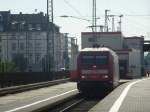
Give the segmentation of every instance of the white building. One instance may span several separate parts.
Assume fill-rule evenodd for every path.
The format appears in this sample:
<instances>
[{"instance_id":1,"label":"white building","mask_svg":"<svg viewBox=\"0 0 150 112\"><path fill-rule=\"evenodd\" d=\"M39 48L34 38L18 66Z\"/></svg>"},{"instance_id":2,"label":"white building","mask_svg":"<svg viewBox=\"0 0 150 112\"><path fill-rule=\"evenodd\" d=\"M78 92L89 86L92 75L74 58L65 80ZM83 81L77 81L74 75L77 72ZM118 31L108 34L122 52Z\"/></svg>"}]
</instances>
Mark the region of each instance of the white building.
<instances>
[{"instance_id":1,"label":"white building","mask_svg":"<svg viewBox=\"0 0 150 112\"><path fill-rule=\"evenodd\" d=\"M144 57L143 59L144 54L143 49L144 38L142 37L124 37L121 32L82 32L81 43L81 48L95 47L102 46L108 47L114 50L118 54L119 58L120 73L120 77L124 78L127 77L132 78L136 77L140 77L143 73L143 63ZM132 73L131 75L131 71L133 71ZM135 55L135 59L134 57Z\"/></svg>"},{"instance_id":2,"label":"white building","mask_svg":"<svg viewBox=\"0 0 150 112\"><path fill-rule=\"evenodd\" d=\"M141 54L140 50L135 49L131 48L133 49L127 49L115 50L115 51L117 54L119 58L120 77L123 78L127 78L125 77L130 78L135 78L140 77L142 73L141 68L142 68L141 61Z\"/></svg>"},{"instance_id":3,"label":"white building","mask_svg":"<svg viewBox=\"0 0 150 112\"><path fill-rule=\"evenodd\" d=\"M144 69L145 67L145 71L150 71L150 51L145 57L144 61L146 62L144 63L145 65Z\"/></svg>"},{"instance_id":4,"label":"white building","mask_svg":"<svg viewBox=\"0 0 150 112\"><path fill-rule=\"evenodd\" d=\"M125 37L124 40L124 47L126 48L138 50L140 51L141 63L140 62L141 66L141 70L143 75L144 75L144 47L143 49L144 43L144 37L143 36L137 37L138 36L135 36L131 37Z\"/></svg>"},{"instance_id":5,"label":"white building","mask_svg":"<svg viewBox=\"0 0 150 112\"><path fill-rule=\"evenodd\" d=\"M55 36L54 41L55 41L54 52L54 59L55 69L54 67L55 71L60 71L66 68L66 67L69 63L69 61L67 61L69 57L68 52L68 43L70 45L68 42L68 37L69 39L68 35L60 33L61 34L55 34L58 36Z\"/></svg>"},{"instance_id":6,"label":"white building","mask_svg":"<svg viewBox=\"0 0 150 112\"><path fill-rule=\"evenodd\" d=\"M1 60L4 61L14 62L18 64L22 69L24 71L34 71L38 72L39 71L43 71L44 67L43 69L42 66L45 67L42 65L42 61L45 59L46 55L47 44L46 36L46 32L11 32L2 32L0 33L1 41L1 49L2 49L1 53L2 55Z\"/></svg>"},{"instance_id":7,"label":"white building","mask_svg":"<svg viewBox=\"0 0 150 112\"><path fill-rule=\"evenodd\" d=\"M123 37L121 33L122 32L93 32L95 33L91 32L82 32L81 42L82 48L82 49L88 47L93 47L95 45L104 46L109 47L113 49L122 49L123 47Z\"/></svg>"},{"instance_id":8,"label":"white building","mask_svg":"<svg viewBox=\"0 0 150 112\"><path fill-rule=\"evenodd\" d=\"M66 64L70 65L69 64L66 60L68 60L68 41L68 36L59 32L59 27L54 24L50 23L47 24L47 17L43 13L33 14L21 14L23 13L17 14L11 14L10 11L0 11L1 16L0 17L0 56L1 62L7 62L7 61L15 63L17 67L17 71L22 71L26 72L30 71L35 72L46 72L52 70L56 71L60 71L61 69L66 67ZM49 29L47 29L48 24L49 25ZM53 28L54 28L54 32L52 33Z\"/></svg>"}]
</instances>

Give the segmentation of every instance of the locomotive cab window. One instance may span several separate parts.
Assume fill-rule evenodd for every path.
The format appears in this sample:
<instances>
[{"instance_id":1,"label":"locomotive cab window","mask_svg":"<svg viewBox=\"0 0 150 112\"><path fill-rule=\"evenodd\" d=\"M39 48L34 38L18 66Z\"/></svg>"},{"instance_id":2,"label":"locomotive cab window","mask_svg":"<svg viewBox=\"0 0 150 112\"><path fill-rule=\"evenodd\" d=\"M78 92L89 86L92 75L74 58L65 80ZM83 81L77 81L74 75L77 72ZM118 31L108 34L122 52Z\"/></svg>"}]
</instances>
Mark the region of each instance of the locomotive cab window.
<instances>
[{"instance_id":1,"label":"locomotive cab window","mask_svg":"<svg viewBox=\"0 0 150 112\"><path fill-rule=\"evenodd\" d=\"M103 65L108 63L108 56L102 55L104 56L95 56L95 64L98 64Z\"/></svg>"},{"instance_id":2,"label":"locomotive cab window","mask_svg":"<svg viewBox=\"0 0 150 112\"><path fill-rule=\"evenodd\" d=\"M90 56L84 55L86 56L82 56L81 61L82 64L93 64L94 62L94 56Z\"/></svg>"},{"instance_id":3,"label":"locomotive cab window","mask_svg":"<svg viewBox=\"0 0 150 112\"><path fill-rule=\"evenodd\" d=\"M92 64L103 65L108 63L108 56L103 55L101 56L102 55L97 56L93 55L94 56L90 55L92 56L88 55L90 56L86 55L83 55L81 58L81 64Z\"/></svg>"}]
</instances>

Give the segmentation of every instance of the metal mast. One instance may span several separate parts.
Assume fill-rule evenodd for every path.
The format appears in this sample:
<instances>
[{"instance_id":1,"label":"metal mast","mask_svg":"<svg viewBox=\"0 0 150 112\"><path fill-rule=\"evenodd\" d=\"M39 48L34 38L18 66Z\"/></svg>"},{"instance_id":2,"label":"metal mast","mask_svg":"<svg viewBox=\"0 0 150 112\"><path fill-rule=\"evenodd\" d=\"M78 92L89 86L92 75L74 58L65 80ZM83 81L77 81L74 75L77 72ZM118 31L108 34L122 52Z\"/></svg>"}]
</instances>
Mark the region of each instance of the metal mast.
<instances>
[{"instance_id":1,"label":"metal mast","mask_svg":"<svg viewBox=\"0 0 150 112\"><path fill-rule=\"evenodd\" d=\"M92 28L93 26L92 31L95 32L97 31L96 24L96 0L93 0L93 4L92 17Z\"/></svg>"},{"instance_id":2,"label":"metal mast","mask_svg":"<svg viewBox=\"0 0 150 112\"><path fill-rule=\"evenodd\" d=\"M108 32L108 11L111 11L109 10L105 10L105 23L104 27L105 25L104 29L105 27L105 32Z\"/></svg>"},{"instance_id":3,"label":"metal mast","mask_svg":"<svg viewBox=\"0 0 150 112\"><path fill-rule=\"evenodd\" d=\"M122 19L123 15L121 15L119 16L120 20L118 23L119 23L119 30L121 33L122 29Z\"/></svg>"},{"instance_id":4,"label":"metal mast","mask_svg":"<svg viewBox=\"0 0 150 112\"><path fill-rule=\"evenodd\" d=\"M55 30L54 26L55 28L54 24L54 20L53 16L54 18L53 11L53 0L47 0L47 59L46 57L47 61L46 59L47 67L47 72L51 71L50 70L50 65L53 65L51 66L53 69L54 65L54 28ZM50 29L49 31L50 28L48 27L52 27L51 36L50 33ZM51 39L52 42L50 42L50 37ZM49 57L52 56L52 58ZM50 46L51 43L51 48ZM52 52L49 51L51 50ZM51 55L49 54L51 53Z\"/></svg>"},{"instance_id":5,"label":"metal mast","mask_svg":"<svg viewBox=\"0 0 150 112\"><path fill-rule=\"evenodd\" d=\"M48 21L53 23L54 22L53 15L54 17L53 12L53 0L47 0L47 13L49 20Z\"/></svg>"},{"instance_id":6,"label":"metal mast","mask_svg":"<svg viewBox=\"0 0 150 112\"><path fill-rule=\"evenodd\" d=\"M114 20L115 22L114 18L114 14L112 17L112 31L113 33L115 31L115 27Z\"/></svg>"},{"instance_id":7,"label":"metal mast","mask_svg":"<svg viewBox=\"0 0 150 112\"><path fill-rule=\"evenodd\" d=\"M109 17L112 17L112 32L115 32L115 15L109 15Z\"/></svg>"}]
</instances>

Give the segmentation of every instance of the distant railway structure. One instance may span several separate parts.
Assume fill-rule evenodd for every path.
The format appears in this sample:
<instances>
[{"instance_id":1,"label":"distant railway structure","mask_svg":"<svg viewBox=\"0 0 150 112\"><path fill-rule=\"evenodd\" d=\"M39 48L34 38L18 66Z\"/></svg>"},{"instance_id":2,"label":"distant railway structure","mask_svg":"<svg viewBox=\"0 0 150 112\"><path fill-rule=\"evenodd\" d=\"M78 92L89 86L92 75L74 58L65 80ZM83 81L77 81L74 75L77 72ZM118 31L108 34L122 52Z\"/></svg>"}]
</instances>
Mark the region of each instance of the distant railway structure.
<instances>
[{"instance_id":1,"label":"distant railway structure","mask_svg":"<svg viewBox=\"0 0 150 112\"><path fill-rule=\"evenodd\" d=\"M100 31L94 30L96 31L88 32L82 32L81 35L81 48L83 49L87 48L100 47L107 47L115 51L117 54L119 58L119 65L120 77L123 78L135 78L143 76L144 72L144 51L148 51L150 49L149 46L150 44L145 44L146 41L144 41L144 36L137 36L127 37L122 34L122 19L123 15L115 15L109 14L107 13L111 10L106 9L105 12L105 18L104 25L99 25L100 29ZM94 10L96 7L96 1L93 0L93 8L92 17L93 23L95 22L96 23L91 25L94 25L94 27L98 27L98 26L94 18L96 18L96 10ZM120 17L119 18L118 26L115 25L116 21L115 20L116 17ZM108 23L111 18L112 25L110 28L110 25Z\"/></svg>"},{"instance_id":2,"label":"distant railway structure","mask_svg":"<svg viewBox=\"0 0 150 112\"><path fill-rule=\"evenodd\" d=\"M82 49L92 47L95 45L99 45L101 47L107 47L112 49L117 53L119 57L119 61L120 77L123 78L127 77L130 78L140 77L143 75L144 71L144 38L143 36L137 37L138 36L130 37L126 37L122 35L122 32L82 32L82 38L81 36L82 46L81 44Z\"/></svg>"}]
</instances>

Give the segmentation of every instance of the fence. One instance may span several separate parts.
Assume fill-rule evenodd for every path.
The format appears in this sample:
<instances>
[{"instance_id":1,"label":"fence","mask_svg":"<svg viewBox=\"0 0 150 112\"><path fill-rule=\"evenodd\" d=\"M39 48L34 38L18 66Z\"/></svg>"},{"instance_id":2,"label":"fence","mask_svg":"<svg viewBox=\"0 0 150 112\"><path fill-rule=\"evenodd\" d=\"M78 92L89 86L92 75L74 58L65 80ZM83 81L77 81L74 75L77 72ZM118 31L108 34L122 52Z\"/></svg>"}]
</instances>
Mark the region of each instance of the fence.
<instances>
[{"instance_id":1,"label":"fence","mask_svg":"<svg viewBox=\"0 0 150 112\"><path fill-rule=\"evenodd\" d=\"M49 72L50 73L40 72L25 72L21 73L23 72L19 73L21 72L7 73L0 73L0 87L2 88L6 87L15 86L29 84L41 82L55 80L55 79L59 79L68 78L69 76L69 72L63 71L61 72L57 72L53 73Z\"/></svg>"}]
</instances>

